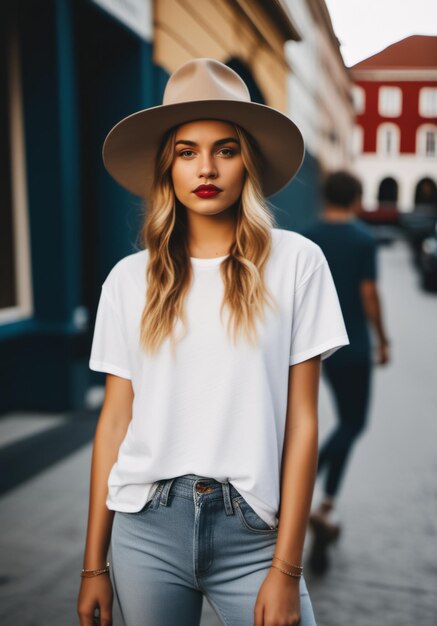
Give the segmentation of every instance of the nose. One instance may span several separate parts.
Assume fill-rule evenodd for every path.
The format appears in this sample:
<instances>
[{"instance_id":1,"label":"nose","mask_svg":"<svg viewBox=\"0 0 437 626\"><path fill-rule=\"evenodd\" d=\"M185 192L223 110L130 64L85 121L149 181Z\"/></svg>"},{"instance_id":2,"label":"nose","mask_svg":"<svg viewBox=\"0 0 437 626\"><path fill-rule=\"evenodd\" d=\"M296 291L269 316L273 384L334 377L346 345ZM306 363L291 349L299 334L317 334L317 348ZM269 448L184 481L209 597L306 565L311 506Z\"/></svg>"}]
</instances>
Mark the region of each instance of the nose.
<instances>
[{"instance_id":1,"label":"nose","mask_svg":"<svg viewBox=\"0 0 437 626\"><path fill-rule=\"evenodd\" d=\"M217 174L217 170L213 158L209 155L205 155L202 159L201 166L199 172L199 177L207 179L212 178L216 178Z\"/></svg>"}]
</instances>

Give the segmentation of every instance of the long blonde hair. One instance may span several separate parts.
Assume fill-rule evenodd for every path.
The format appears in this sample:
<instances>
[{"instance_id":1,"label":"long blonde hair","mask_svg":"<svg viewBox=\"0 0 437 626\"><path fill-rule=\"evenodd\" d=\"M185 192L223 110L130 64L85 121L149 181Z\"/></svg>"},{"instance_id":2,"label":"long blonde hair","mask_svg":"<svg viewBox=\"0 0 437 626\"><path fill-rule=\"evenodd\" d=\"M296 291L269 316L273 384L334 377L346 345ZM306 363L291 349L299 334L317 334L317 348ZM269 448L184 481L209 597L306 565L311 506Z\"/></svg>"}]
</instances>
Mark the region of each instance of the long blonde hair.
<instances>
[{"instance_id":1,"label":"long blonde hair","mask_svg":"<svg viewBox=\"0 0 437 626\"><path fill-rule=\"evenodd\" d=\"M156 158L154 178L143 225L140 235L142 244L148 251L146 303L141 318L140 345L146 352L155 353L166 337L170 337L172 349L174 350L174 326L178 317L182 322L185 335L187 326L184 303L192 281L192 270L187 240L187 228L186 209L177 201L173 188L171 171L174 155L176 128L172 128L164 137ZM235 343L238 333L243 332L250 341L256 342L255 317L264 320L264 304L277 308L275 299L264 283L265 268L272 248L271 228L276 226L276 221L263 196L259 180L261 157L252 137L237 125L233 125L240 141L242 158L246 173L240 200L236 208L236 235L228 256L219 266L224 285L224 296L220 311L221 320L225 305L229 308L228 332Z\"/></svg>"}]
</instances>

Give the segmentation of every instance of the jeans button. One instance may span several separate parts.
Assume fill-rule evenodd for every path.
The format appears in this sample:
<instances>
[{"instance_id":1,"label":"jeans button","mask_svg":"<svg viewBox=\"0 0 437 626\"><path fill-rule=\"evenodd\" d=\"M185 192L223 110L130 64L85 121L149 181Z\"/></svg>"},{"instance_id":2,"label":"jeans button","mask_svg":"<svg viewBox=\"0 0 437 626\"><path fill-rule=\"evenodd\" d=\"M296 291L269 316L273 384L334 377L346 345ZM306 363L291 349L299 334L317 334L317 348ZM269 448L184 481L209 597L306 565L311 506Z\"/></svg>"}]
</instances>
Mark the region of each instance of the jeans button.
<instances>
[{"instance_id":1,"label":"jeans button","mask_svg":"<svg viewBox=\"0 0 437 626\"><path fill-rule=\"evenodd\" d=\"M196 491L199 493L208 493L212 491L212 487L209 486L204 483L200 482L199 481L196 485Z\"/></svg>"}]
</instances>

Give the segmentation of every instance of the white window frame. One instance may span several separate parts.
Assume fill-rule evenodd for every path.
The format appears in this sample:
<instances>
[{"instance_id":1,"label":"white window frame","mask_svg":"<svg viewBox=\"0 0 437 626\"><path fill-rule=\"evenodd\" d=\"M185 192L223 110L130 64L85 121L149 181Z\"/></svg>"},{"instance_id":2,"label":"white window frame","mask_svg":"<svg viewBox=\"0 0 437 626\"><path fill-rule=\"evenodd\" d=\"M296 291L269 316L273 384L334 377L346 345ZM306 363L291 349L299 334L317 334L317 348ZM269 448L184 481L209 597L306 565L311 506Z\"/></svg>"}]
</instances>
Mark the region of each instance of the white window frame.
<instances>
[{"instance_id":1,"label":"white window frame","mask_svg":"<svg viewBox=\"0 0 437 626\"><path fill-rule=\"evenodd\" d=\"M419 96L419 113L421 117L437 117L437 87L424 87L420 89Z\"/></svg>"},{"instance_id":2,"label":"white window frame","mask_svg":"<svg viewBox=\"0 0 437 626\"><path fill-rule=\"evenodd\" d=\"M433 124L425 124L420 126L417 130L416 137L416 153L421 156L428 158L437 158L437 125ZM434 154L427 154L427 133L433 133L434 137Z\"/></svg>"},{"instance_id":3,"label":"white window frame","mask_svg":"<svg viewBox=\"0 0 437 626\"><path fill-rule=\"evenodd\" d=\"M363 153L364 143L364 128L360 125L356 124L353 128L352 133L352 152L353 156L357 156Z\"/></svg>"},{"instance_id":4,"label":"white window frame","mask_svg":"<svg viewBox=\"0 0 437 626\"><path fill-rule=\"evenodd\" d=\"M363 87L358 85L354 85L352 89L352 95L355 113L358 115L364 114L366 103L366 93Z\"/></svg>"},{"instance_id":5,"label":"white window frame","mask_svg":"<svg viewBox=\"0 0 437 626\"><path fill-rule=\"evenodd\" d=\"M11 191L13 230L13 243L15 267L15 277L17 300L15 306L7 307L0 309L0 324L9 323L33 317L33 300L30 241L28 211L27 184L25 153L21 68L19 44L17 32L12 28L7 49L8 60L7 65L8 76L9 106L11 171Z\"/></svg>"},{"instance_id":6,"label":"white window frame","mask_svg":"<svg viewBox=\"0 0 437 626\"><path fill-rule=\"evenodd\" d=\"M402 113L402 90L400 87L392 86L380 86L378 93L378 111L380 116L385 117L399 117Z\"/></svg>"},{"instance_id":7,"label":"white window frame","mask_svg":"<svg viewBox=\"0 0 437 626\"><path fill-rule=\"evenodd\" d=\"M389 123L383 123L378 126L377 132L377 153L382 156L386 157L390 157L397 156L400 151L400 131L399 127L395 124ZM388 130L390 132L393 138L393 142L391 150L387 150L387 134Z\"/></svg>"}]
</instances>

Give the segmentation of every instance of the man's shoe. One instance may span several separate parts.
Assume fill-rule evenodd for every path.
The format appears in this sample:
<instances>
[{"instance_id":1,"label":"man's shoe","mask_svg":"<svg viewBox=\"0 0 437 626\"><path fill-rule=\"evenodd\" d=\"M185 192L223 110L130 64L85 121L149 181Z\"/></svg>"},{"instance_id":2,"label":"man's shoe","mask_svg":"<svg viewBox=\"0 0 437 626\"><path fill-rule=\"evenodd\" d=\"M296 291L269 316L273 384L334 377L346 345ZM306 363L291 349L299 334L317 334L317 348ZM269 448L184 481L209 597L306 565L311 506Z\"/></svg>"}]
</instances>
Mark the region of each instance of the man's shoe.
<instances>
[{"instance_id":1,"label":"man's shoe","mask_svg":"<svg viewBox=\"0 0 437 626\"><path fill-rule=\"evenodd\" d=\"M321 537L327 544L338 540L341 533L341 525L337 522L332 521L332 516L324 514L317 510L316 512L311 514L309 520L309 524L315 534Z\"/></svg>"},{"instance_id":2,"label":"man's shoe","mask_svg":"<svg viewBox=\"0 0 437 626\"><path fill-rule=\"evenodd\" d=\"M328 569L330 564L327 552L327 548L328 544L320 535L314 534L313 541L309 557L309 566L313 573L320 575L325 574Z\"/></svg>"},{"instance_id":3,"label":"man's shoe","mask_svg":"<svg viewBox=\"0 0 437 626\"><path fill-rule=\"evenodd\" d=\"M309 566L314 573L320 575L324 574L329 568L330 563L327 551L329 544L337 540L340 535L341 526L328 520L328 515L319 510L310 515L309 524L313 532L313 541L309 558Z\"/></svg>"}]
</instances>

